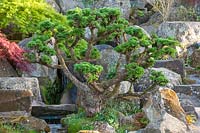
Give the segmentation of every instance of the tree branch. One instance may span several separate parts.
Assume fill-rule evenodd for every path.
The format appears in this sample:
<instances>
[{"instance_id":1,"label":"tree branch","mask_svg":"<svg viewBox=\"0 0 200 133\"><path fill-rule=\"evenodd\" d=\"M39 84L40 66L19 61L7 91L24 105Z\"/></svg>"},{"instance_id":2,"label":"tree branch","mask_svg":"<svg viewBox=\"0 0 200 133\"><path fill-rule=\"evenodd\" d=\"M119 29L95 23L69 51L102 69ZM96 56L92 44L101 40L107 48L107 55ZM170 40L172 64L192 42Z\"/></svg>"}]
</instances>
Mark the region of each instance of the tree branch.
<instances>
[{"instance_id":1,"label":"tree branch","mask_svg":"<svg viewBox=\"0 0 200 133\"><path fill-rule=\"evenodd\" d=\"M89 59L92 51L93 45L94 45L96 41L94 41L95 39L94 28L90 28L91 33L91 37L88 42L88 46L85 57L87 61Z\"/></svg>"},{"instance_id":2,"label":"tree branch","mask_svg":"<svg viewBox=\"0 0 200 133\"><path fill-rule=\"evenodd\" d=\"M90 88L85 84L79 81L70 71L66 65L64 60L61 54L61 52L59 48L58 49L58 44L55 43L55 48L57 55L57 57L61 65L62 69L64 73L67 77L68 78L69 78L74 85L76 85L80 92L81 91L87 91L85 92L90 91Z\"/></svg>"},{"instance_id":3,"label":"tree branch","mask_svg":"<svg viewBox=\"0 0 200 133\"><path fill-rule=\"evenodd\" d=\"M125 71L121 71L123 72L117 74L114 78L106 81L102 81L101 86L104 88L108 88L113 85L117 84L122 81L123 81L126 76L126 72Z\"/></svg>"},{"instance_id":4,"label":"tree branch","mask_svg":"<svg viewBox=\"0 0 200 133\"><path fill-rule=\"evenodd\" d=\"M102 87L99 86L101 85L95 82L89 84L91 85L91 86L99 92L101 93L105 91L104 90Z\"/></svg>"}]
</instances>

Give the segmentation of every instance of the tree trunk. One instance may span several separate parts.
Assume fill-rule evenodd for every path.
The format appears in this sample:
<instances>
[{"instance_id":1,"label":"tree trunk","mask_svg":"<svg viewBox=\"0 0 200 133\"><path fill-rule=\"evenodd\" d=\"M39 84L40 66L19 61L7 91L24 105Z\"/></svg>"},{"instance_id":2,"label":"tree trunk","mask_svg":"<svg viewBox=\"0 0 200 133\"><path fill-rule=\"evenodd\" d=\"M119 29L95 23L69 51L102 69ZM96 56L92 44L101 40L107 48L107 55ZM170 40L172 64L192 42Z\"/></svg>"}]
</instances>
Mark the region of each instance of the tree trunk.
<instances>
[{"instance_id":1,"label":"tree trunk","mask_svg":"<svg viewBox=\"0 0 200 133\"><path fill-rule=\"evenodd\" d=\"M79 92L81 91L78 92L77 100L77 104L85 109L86 113L87 116L90 117L94 116L96 113L100 112L103 106L103 101L102 103L103 97L102 95L97 93L93 91L86 92L84 91Z\"/></svg>"}]
</instances>

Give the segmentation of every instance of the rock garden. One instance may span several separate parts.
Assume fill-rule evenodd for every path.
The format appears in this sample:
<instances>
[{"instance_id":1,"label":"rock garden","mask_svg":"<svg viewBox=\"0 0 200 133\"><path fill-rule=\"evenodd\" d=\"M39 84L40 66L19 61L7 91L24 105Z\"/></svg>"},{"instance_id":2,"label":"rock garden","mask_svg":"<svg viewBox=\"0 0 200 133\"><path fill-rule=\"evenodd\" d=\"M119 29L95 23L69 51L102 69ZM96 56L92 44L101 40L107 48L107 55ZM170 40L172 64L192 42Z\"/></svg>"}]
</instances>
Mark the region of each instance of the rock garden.
<instances>
[{"instance_id":1,"label":"rock garden","mask_svg":"<svg viewBox=\"0 0 200 133\"><path fill-rule=\"evenodd\" d=\"M200 2L195 0L101 0L0 0L0 133L200 133Z\"/></svg>"}]
</instances>

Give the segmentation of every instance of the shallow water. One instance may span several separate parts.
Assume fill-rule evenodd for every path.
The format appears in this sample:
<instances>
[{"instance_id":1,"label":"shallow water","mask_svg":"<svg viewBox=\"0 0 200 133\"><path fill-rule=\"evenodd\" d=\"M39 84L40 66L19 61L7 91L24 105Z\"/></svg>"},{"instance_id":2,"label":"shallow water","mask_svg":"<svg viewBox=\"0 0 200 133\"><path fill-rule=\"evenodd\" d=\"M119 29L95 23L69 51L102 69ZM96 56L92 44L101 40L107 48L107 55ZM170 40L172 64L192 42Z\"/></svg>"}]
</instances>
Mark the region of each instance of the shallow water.
<instances>
[{"instance_id":1,"label":"shallow water","mask_svg":"<svg viewBox=\"0 0 200 133\"><path fill-rule=\"evenodd\" d=\"M48 124L51 130L51 132L49 133L57 133L58 131L57 130L62 128L62 125L60 124Z\"/></svg>"}]
</instances>

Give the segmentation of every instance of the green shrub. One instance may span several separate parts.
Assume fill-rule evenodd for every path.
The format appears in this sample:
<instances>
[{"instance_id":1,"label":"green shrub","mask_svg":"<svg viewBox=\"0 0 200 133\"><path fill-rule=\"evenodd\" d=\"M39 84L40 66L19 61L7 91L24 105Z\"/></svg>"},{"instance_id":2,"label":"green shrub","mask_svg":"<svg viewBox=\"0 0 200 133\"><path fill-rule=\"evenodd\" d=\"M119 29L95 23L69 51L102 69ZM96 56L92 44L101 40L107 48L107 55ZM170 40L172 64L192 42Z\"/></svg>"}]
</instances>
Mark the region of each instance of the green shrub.
<instances>
[{"instance_id":1,"label":"green shrub","mask_svg":"<svg viewBox=\"0 0 200 133\"><path fill-rule=\"evenodd\" d=\"M59 104L62 96L63 90L62 90L58 79L53 83L50 82L52 81L47 82L49 81L45 81L46 85L42 85L41 87L42 95L43 99L46 104Z\"/></svg>"},{"instance_id":2,"label":"green shrub","mask_svg":"<svg viewBox=\"0 0 200 133\"><path fill-rule=\"evenodd\" d=\"M54 22L65 23L66 21L65 17L55 11L52 7L42 0L1 0L0 5L0 30L7 34L9 39L21 39L22 37L26 37L32 35L36 30L37 32L37 27L38 23L47 19L48 19Z\"/></svg>"},{"instance_id":3,"label":"green shrub","mask_svg":"<svg viewBox=\"0 0 200 133\"><path fill-rule=\"evenodd\" d=\"M142 112L141 108L140 108L138 104L137 106L134 102L126 100L121 100L121 99L119 100L112 100L108 101L107 106L107 107L112 108L116 110L117 110L117 111L122 113L126 116L138 113L138 112Z\"/></svg>"},{"instance_id":4,"label":"green shrub","mask_svg":"<svg viewBox=\"0 0 200 133\"><path fill-rule=\"evenodd\" d=\"M93 118L87 118L84 111L80 109L77 114L75 114L67 115L67 117L63 119L62 120L62 124L67 125L68 129L68 132L71 133L76 133L81 130L93 130L94 128L93 123L93 121L94 123Z\"/></svg>"},{"instance_id":5,"label":"green shrub","mask_svg":"<svg viewBox=\"0 0 200 133\"><path fill-rule=\"evenodd\" d=\"M16 124L5 123L3 124L0 123L0 133L36 133L36 131L30 129L26 129L26 128L20 125Z\"/></svg>"}]
</instances>

